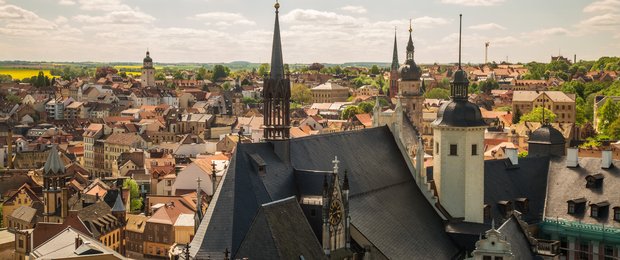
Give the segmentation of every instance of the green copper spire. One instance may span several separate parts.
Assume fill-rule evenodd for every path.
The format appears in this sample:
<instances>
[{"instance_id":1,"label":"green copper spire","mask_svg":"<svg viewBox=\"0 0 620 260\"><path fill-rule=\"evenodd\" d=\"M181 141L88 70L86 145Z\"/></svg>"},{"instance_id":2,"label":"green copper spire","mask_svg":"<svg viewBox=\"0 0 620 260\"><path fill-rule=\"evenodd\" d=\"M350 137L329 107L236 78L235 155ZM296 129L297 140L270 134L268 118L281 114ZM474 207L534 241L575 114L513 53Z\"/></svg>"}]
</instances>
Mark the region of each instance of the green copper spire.
<instances>
[{"instance_id":1,"label":"green copper spire","mask_svg":"<svg viewBox=\"0 0 620 260\"><path fill-rule=\"evenodd\" d=\"M396 27L395 30L394 44L393 53L393 58L391 66L392 71L393 70L397 70L399 67L398 55L397 46L397 42Z\"/></svg>"},{"instance_id":2,"label":"green copper spire","mask_svg":"<svg viewBox=\"0 0 620 260\"><path fill-rule=\"evenodd\" d=\"M275 13L276 14L275 19L273 42L272 50L271 65L270 78L275 79L280 79L284 78L284 67L283 62L281 42L279 22L279 9L280 5L277 0L274 6L276 10Z\"/></svg>"}]
</instances>

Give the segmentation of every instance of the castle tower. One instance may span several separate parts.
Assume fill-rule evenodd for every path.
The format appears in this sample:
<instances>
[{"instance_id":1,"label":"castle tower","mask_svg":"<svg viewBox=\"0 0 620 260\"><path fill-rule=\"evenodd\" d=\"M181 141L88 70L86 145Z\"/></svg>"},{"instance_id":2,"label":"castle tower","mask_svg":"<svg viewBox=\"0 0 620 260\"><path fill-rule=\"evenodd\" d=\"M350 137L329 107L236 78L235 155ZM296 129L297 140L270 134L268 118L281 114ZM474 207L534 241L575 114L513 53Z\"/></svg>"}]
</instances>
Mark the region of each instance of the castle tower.
<instances>
[{"instance_id":1,"label":"castle tower","mask_svg":"<svg viewBox=\"0 0 620 260\"><path fill-rule=\"evenodd\" d=\"M398 93L398 82L399 72L398 74L399 68L398 53L397 44L396 29L395 31L394 44L392 61L390 74L389 97L391 99L395 97Z\"/></svg>"},{"instance_id":2,"label":"castle tower","mask_svg":"<svg viewBox=\"0 0 620 260\"><path fill-rule=\"evenodd\" d=\"M61 223L68 213L68 189L65 187L67 174L65 172L65 166L60 157L56 146L52 146L45 164L43 176L44 182L43 188L44 206L44 222L54 222Z\"/></svg>"},{"instance_id":3,"label":"castle tower","mask_svg":"<svg viewBox=\"0 0 620 260\"><path fill-rule=\"evenodd\" d=\"M415 127L421 129L423 121L423 105L424 101L421 78L421 70L414 60L414 47L412 39L412 27L410 23L409 34L409 39L406 50L407 52L405 64L400 69L400 78L398 81L398 86L399 94L402 99L403 105L408 117Z\"/></svg>"},{"instance_id":4,"label":"castle tower","mask_svg":"<svg viewBox=\"0 0 620 260\"><path fill-rule=\"evenodd\" d=\"M484 160L483 156L484 138L484 133L487 126L482 117L479 107L468 101L468 89L469 83L466 72L462 70L460 59L460 35L459 38L459 68L454 74L451 83L451 101L443 104L439 109L436 120L431 124L434 130L434 139L435 143L433 147L434 159L434 172L433 176L439 198L439 202L453 218L463 218L465 221L483 223L484 187Z\"/></svg>"},{"instance_id":5,"label":"castle tower","mask_svg":"<svg viewBox=\"0 0 620 260\"><path fill-rule=\"evenodd\" d=\"M142 87L153 86L155 86L155 69L153 66L153 61L151 57L150 58L150 53L147 49L146 56L143 60L143 64L141 78L141 83Z\"/></svg>"},{"instance_id":6,"label":"castle tower","mask_svg":"<svg viewBox=\"0 0 620 260\"><path fill-rule=\"evenodd\" d=\"M263 95L264 103L264 139L268 141L288 140L290 137L290 116L289 112L290 108L290 81L284 72L280 32L279 25L279 10L280 4L276 1L275 8L275 20L273 41L270 76L264 80Z\"/></svg>"}]
</instances>

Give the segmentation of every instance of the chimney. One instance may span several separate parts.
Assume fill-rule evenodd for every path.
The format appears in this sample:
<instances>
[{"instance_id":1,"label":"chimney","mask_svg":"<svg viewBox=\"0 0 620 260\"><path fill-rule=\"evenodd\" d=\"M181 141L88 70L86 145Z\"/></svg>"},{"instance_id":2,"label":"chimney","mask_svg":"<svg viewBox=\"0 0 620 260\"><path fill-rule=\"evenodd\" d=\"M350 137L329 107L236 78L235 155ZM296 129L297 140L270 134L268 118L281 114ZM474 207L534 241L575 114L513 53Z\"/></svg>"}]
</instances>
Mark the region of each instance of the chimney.
<instances>
[{"instance_id":1,"label":"chimney","mask_svg":"<svg viewBox=\"0 0 620 260\"><path fill-rule=\"evenodd\" d=\"M79 234L75 239L75 249L79 248L83 243L83 241L80 237Z\"/></svg>"},{"instance_id":2,"label":"chimney","mask_svg":"<svg viewBox=\"0 0 620 260\"><path fill-rule=\"evenodd\" d=\"M513 165L518 165L518 152L517 148L507 148L509 147L505 148L506 156L510 161L512 164Z\"/></svg>"},{"instance_id":3,"label":"chimney","mask_svg":"<svg viewBox=\"0 0 620 260\"><path fill-rule=\"evenodd\" d=\"M578 167L578 148L576 147L571 147L567 149L567 151L566 166L571 168L576 167Z\"/></svg>"},{"instance_id":4,"label":"chimney","mask_svg":"<svg viewBox=\"0 0 620 260\"><path fill-rule=\"evenodd\" d=\"M607 169L611 168L613 164L612 159L612 151L610 150L603 150L602 153L601 168L606 169Z\"/></svg>"}]
</instances>

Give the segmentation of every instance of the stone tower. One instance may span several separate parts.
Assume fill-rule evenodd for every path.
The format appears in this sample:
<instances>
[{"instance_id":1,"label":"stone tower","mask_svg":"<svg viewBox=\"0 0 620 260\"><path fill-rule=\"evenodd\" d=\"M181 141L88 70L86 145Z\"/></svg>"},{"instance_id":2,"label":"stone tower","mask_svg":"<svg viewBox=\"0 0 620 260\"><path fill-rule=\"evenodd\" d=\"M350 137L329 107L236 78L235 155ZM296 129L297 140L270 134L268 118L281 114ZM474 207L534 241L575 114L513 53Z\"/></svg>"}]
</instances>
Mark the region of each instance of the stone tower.
<instances>
[{"instance_id":1,"label":"stone tower","mask_svg":"<svg viewBox=\"0 0 620 260\"><path fill-rule=\"evenodd\" d=\"M143 64L141 78L141 83L142 87L146 87L155 86L155 69L153 66L153 61L151 57L150 58L150 53L147 49L146 56L143 60Z\"/></svg>"},{"instance_id":2,"label":"stone tower","mask_svg":"<svg viewBox=\"0 0 620 260\"><path fill-rule=\"evenodd\" d=\"M390 80L389 91L388 95L390 99L396 97L398 93L398 86L399 68L398 53L397 44L396 29L395 31L394 44L392 61L390 75Z\"/></svg>"},{"instance_id":3,"label":"stone tower","mask_svg":"<svg viewBox=\"0 0 620 260\"><path fill-rule=\"evenodd\" d=\"M399 95L402 100L403 105L408 118L418 129L421 129L423 120L423 105L424 101L421 78L421 70L414 60L414 47L412 39L412 27L410 24L409 33L409 39L406 50L407 50L406 61L404 65L400 69L400 78L398 81Z\"/></svg>"},{"instance_id":4,"label":"stone tower","mask_svg":"<svg viewBox=\"0 0 620 260\"><path fill-rule=\"evenodd\" d=\"M279 23L279 3L275 3L275 20L273 41L270 76L264 80L263 96L264 100L263 104L264 106L264 140L271 141L288 140L290 137L290 98L291 94L290 89L290 81L284 72L284 68Z\"/></svg>"},{"instance_id":5,"label":"stone tower","mask_svg":"<svg viewBox=\"0 0 620 260\"><path fill-rule=\"evenodd\" d=\"M44 222L54 222L61 223L68 214L68 190L66 187L66 180L68 176L65 171L65 166L60 157L56 146L52 146L45 164L43 176L44 182L43 188L44 206L44 213L43 211Z\"/></svg>"},{"instance_id":6,"label":"stone tower","mask_svg":"<svg viewBox=\"0 0 620 260\"><path fill-rule=\"evenodd\" d=\"M451 101L443 104L438 111L437 118L432 124L434 131L434 139L435 143L433 147L434 159L434 171L433 176L440 204L445 208L452 218L462 218L468 222L483 223L484 191L484 160L483 156L484 138L484 133L487 126L482 117L479 107L468 101L468 89L469 83L466 72L462 70L460 63L460 36L459 39L459 68L454 74L451 83Z\"/></svg>"}]
</instances>

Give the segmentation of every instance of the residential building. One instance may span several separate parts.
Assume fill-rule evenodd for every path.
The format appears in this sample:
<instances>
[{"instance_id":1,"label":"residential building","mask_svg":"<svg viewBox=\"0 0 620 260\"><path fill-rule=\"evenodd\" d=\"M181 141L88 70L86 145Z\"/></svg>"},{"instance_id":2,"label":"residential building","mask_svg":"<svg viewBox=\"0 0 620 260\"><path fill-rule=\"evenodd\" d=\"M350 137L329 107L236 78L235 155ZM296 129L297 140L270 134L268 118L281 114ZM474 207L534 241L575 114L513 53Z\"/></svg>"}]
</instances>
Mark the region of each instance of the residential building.
<instances>
[{"instance_id":1,"label":"residential building","mask_svg":"<svg viewBox=\"0 0 620 260\"><path fill-rule=\"evenodd\" d=\"M148 217L143 215L139 215L127 214L126 227L125 226L126 250L126 256L132 258L143 258L144 254L144 232L148 218Z\"/></svg>"},{"instance_id":2,"label":"residential building","mask_svg":"<svg viewBox=\"0 0 620 260\"><path fill-rule=\"evenodd\" d=\"M142 136L136 133L113 133L106 138L104 144L104 170L106 173L111 175L113 172L112 166L117 165L117 161L121 153L133 151L131 150L136 149L144 149L147 147L147 143Z\"/></svg>"},{"instance_id":3,"label":"residential building","mask_svg":"<svg viewBox=\"0 0 620 260\"><path fill-rule=\"evenodd\" d=\"M513 94L512 107L512 111L520 111L521 114L526 114L530 112L535 108L544 106L547 109L553 112L556 116L556 122L563 123L575 123L576 119L575 94L567 94L560 91L514 91Z\"/></svg>"},{"instance_id":4,"label":"residential building","mask_svg":"<svg viewBox=\"0 0 620 260\"><path fill-rule=\"evenodd\" d=\"M365 85L355 90L356 95L359 96L367 96L371 97L379 95L379 90L377 87L370 85Z\"/></svg>"},{"instance_id":5,"label":"residential building","mask_svg":"<svg viewBox=\"0 0 620 260\"><path fill-rule=\"evenodd\" d=\"M175 242L175 227L174 225L181 214L190 214L192 217L194 212L180 205L175 205L175 202L170 202L158 208L146 222L146 226L144 232L144 256L161 257L167 257L170 249Z\"/></svg>"},{"instance_id":6,"label":"residential building","mask_svg":"<svg viewBox=\"0 0 620 260\"><path fill-rule=\"evenodd\" d=\"M345 102L349 96L349 88L341 86L335 83L329 81L311 89L312 97L312 103L326 103L341 102Z\"/></svg>"},{"instance_id":7,"label":"residential building","mask_svg":"<svg viewBox=\"0 0 620 260\"><path fill-rule=\"evenodd\" d=\"M90 259L107 260L126 259L126 258L103 243L76 229L70 226L69 226L55 234L48 240L32 249L30 256L34 259Z\"/></svg>"}]
</instances>

